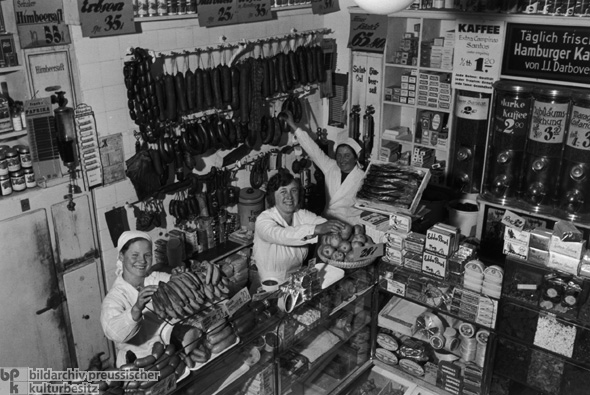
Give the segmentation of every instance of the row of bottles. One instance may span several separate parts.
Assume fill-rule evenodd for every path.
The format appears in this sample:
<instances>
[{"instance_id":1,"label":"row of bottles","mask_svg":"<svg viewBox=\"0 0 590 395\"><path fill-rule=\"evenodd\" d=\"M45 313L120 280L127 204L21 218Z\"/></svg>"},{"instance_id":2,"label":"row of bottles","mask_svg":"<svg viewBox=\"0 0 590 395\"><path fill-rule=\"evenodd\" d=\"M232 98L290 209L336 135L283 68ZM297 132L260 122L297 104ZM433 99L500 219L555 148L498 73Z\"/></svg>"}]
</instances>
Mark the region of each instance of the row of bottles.
<instances>
[{"instance_id":1,"label":"row of bottles","mask_svg":"<svg viewBox=\"0 0 590 395\"><path fill-rule=\"evenodd\" d=\"M536 213L551 214L571 220L586 220L590 218L590 144L590 90L567 89L538 84L501 80L494 83L494 99L489 132L487 161L482 194L489 201L517 206Z\"/></svg>"}]
</instances>

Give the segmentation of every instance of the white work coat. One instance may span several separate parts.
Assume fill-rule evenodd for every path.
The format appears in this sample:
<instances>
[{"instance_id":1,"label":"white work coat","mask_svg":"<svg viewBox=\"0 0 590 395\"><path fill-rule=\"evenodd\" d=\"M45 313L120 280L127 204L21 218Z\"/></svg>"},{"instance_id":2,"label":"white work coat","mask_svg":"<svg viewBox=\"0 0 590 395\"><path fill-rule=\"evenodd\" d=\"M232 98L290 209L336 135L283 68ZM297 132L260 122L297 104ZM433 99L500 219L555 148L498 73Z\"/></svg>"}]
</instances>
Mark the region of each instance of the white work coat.
<instances>
[{"instance_id":1,"label":"white work coat","mask_svg":"<svg viewBox=\"0 0 590 395\"><path fill-rule=\"evenodd\" d=\"M326 155L313 140L303 129L296 128L295 135L300 145L307 153L311 159L324 174L326 187L326 206L324 210L324 217L331 219L338 219L351 224L355 224L359 222L361 210L354 207L356 200L356 194L362 185L365 173L357 166L351 171L343 182L341 181L342 173L335 160Z\"/></svg>"},{"instance_id":2,"label":"white work coat","mask_svg":"<svg viewBox=\"0 0 590 395\"><path fill-rule=\"evenodd\" d=\"M317 237L313 236L316 224L326 223L326 219L302 208L294 213L292 225L288 225L275 206L261 213L256 219L253 246L253 254L261 281L271 278L276 279L280 282L287 280L288 276L300 268L308 253L308 244L317 243Z\"/></svg>"},{"instance_id":3,"label":"white work coat","mask_svg":"<svg viewBox=\"0 0 590 395\"><path fill-rule=\"evenodd\" d=\"M116 366L119 367L126 363L125 355L128 350L132 351L139 359L150 354L154 343L161 340L160 333L166 323L157 317L152 311L152 301L148 302L142 313L142 317L137 323L133 320L131 310L138 297L138 290L130 284L119 274L113 284L102 303L100 321L106 337L114 342L117 351ZM144 279L144 285L157 285L160 281L169 282L170 274L162 272L154 272ZM166 342L170 339L162 339Z\"/></svg>"}]
</instances>

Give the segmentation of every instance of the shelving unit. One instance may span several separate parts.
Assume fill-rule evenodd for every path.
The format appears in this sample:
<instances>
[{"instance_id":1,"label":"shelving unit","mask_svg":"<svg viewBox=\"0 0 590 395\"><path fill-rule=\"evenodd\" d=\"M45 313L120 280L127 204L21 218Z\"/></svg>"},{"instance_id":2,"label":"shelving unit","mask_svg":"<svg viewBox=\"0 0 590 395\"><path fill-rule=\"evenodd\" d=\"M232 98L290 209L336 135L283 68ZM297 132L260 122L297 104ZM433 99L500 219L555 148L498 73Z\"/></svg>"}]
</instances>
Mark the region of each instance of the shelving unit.
<instances>
[{"instance_id":1,"label":"shelving unit","mask_svg":"<svg viewBox=\"0 0 590 395\"><path fill-rule=\"evenodd\" d=\"M445 57L439 67L431 67L428 46L433 40L443 38L448 31L454 30L455 19L440 17L423 17L417 13L402 17L394 16L388 18L388 38L384 58L383 100L381 129L383 138L400 144L403 160L415 165L430 168L432 164L439 163L442 168L448 168L450 157L450 132L452 125L452 109L454 101L454 93L451 88L452 58ZM444 184L446 178L440 172L434 174L433 183ZM432 154L432 158L424 155L425 163L420 163L420 153L413 154L415 149ZM399 133L397 138L390 134L389 130Z\"/></svg>"}]
</instances>

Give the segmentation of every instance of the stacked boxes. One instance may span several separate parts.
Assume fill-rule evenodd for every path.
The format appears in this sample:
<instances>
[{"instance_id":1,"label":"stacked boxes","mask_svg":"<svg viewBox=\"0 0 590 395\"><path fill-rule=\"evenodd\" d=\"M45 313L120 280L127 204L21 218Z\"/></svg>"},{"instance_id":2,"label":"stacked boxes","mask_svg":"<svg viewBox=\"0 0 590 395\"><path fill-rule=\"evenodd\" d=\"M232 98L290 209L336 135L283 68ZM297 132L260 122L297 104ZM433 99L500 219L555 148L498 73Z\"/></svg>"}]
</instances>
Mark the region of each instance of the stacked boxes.
<instances>
[{"instance_id":1,"label":"stacked boxes","mask_svg":"<svg viewBox=\"0 0 590 395\"><path fill-rule=\"evenodd\" d=\"M453 66L453 58L455 39L455 31L450 31L445 33L445 37L438 37L428 41L422 41L420 49L420 66L423 67L435 68L447 70L452 70Z\"/></svg>"},{"instance_id":2,"label":"stacked boxes","mask_svg":"<svg viewBox=\"0 0 590 395\"><path fill-rule=\"evenodd\" d=\"M431 148L419 147L414 147L412 152L411 165L417 167L430 168L435 162L435 150Z\"/></svg>"},{"instance_id":3,"label":"stacked boxes","mask_svg":"<svg viewBox=\"0 0 590 395\"><path fill-rule=\"evenodd\" d=\"M404 33L404 37L400 40L400 50L396 51L394 55L393 62L394 64L411 65L417 66L418 44L418 37L412 32Z\"/></svg>"},{"instance_id":4,"label":"stacked boxes","mask_svg":"<svg viewBox=\"0 0 590 395\"><path fill-rule=\"evenodd\" d=\"M406 252L405 245L405 241L411 230L412 220L410 216L399 214L391 214L389 221L389 228L386 233L385 257L388 262L400 266L404 266L405 256Z\"/></svg>"},{"instance_id":5,"label":"stacked boxes","mask_svg":"<svg viewBox=\"0 0 590 395\"><path fill-rule=\"evenodd\" d=\"M450 81L451 77L450 73L436 72L420 72L418 75L418 89L416 99L416 103L421 106L449 110L451 107L451 85Z\"/></svg>"},{"instance_id":6,"label":"stacked boxes","mask_svg":"<svg viewBox=\"0 0 590 395\"><path fill-rule=\"evenodd\" d=\"M458 249L459 233L458 228L441 223L437 223L429 229L426 234L426 238L425 251L423 257L422 271L443 278L447 278L447 271L449 264L449 257Z\"/></svg>"},{"instance_id":7,"label":"stacked boxes","mask_svg":"<svg viewBox=\"0 0 590 395\"><path fill-rule=\"evenodd\" d=\"M384 89L384 99L387 101L398 102L406 104L416 104L416 93L418 77L418 72L415 70L405 70L401 76L401 85L397 86L398 85L391 86Z\"/></svg>"}]
</instances>

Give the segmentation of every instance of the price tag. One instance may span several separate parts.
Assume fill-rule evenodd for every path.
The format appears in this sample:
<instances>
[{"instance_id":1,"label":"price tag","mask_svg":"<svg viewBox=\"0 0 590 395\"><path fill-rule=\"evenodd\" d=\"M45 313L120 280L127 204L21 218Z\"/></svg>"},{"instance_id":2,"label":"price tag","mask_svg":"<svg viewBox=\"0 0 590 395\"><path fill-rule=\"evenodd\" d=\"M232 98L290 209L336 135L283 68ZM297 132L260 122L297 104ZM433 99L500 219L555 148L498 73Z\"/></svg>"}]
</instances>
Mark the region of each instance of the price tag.
<instances>
[{"instance_id":1,"label":"price tag","mask_svg":"<svg viewBox=\"0 0 590 395\"><path fill-rule=\"evenodd\" d=\"M78 8L83 37L97 37L127 34L136 32L135 24L133 20L134 16L133 6L133 2L121 0L100 0L96 1L89 0L85 1L78 1Z\"/></svg>"},{"instance_id":2,"label":"price tag","mask_svg":"<svg viewBox=\"0 0 590 395\"><path fill-rule=\"evenodd\" d=\"M338 0L312 0L311 4L312 6L312 13L315 14L322 15L339 11L340 9Z\"/></svg>"},{"instance_id":3,"label":"price tag","mask_svg":"<svg viewBox=\"0 0 590 395\"><path fill-rule=\"evenodd\" d=\"M201 0L198 5L198 18L200 26L209 27L227 25L239 23L238 16L238 0Z\"/></svg>"},{"instance_id":4,"label":"price tag","mask_svg":"<svg viewBox=\"0 0 590 395\"><path fill-rule=\"evenodd\" d=\"M501 21L471 20L458 20L455 31L453 67L453 88L473 90L480 92L493 93L492 85L500 76L501 63L498 58L498 54L502 53L504 45L505 22Z\"/></svg>"},{"instance_id":5,"label":"price tag","mask_svg":"<svg viewBox=\"0 0 590 395\"><path fill-rule=\"evenodd\" d=\"M268 20L272 20L271 5L271 0L237 0L238 8L238 15L237 22L233 23L245 23L263 21Z\"/></svg>"},{"instance_id":6,"label":"price tag","mask_svg":"<svg viewBox=\"0 0 590 395\"><path fill-rule=\"evenodd\" d=\"M386 279L386 287L387 291L400 296L405 297L406 285L400 282L389 279Z\"/></svg>"},{"instance_id":7,"label":"price tag","mask_svg":"<svg viewBox=\"0 0 590 395\"><path fill-rule=\"evenodd\" d=\"M25 1L19 0L14 0L14 10L17 29L19 35L21 48L31 48L69 44L71 43L68 26L64 23L64 17L63 4L62 0Z\"/></svg>"},{"instance_id":8,"label":"price tag","mask_svg":"<svg viewBox=\"0 0 590 395\"><path fill-rule=\"evenodd\" d=\"M201 324L200 325L203 330L206 330L218 324L227 318L222 308L218 307L219 306L214 306L211 311L201 317L201 319L196 321Z\"/></svg>"},{"instance_id":9,"label":"price tag","mask_svg":"<svg viewBox=\"0 0 590 395\"><path fill-rule=\"evenodd\" d=\"M380 243L376 244L370 245L363 247L358 247L353 249L354 253L353 255L355 261L370 259L376 258L384 255L384 243Z\"/></svg>"},{"instance_id":10,"label":"price tag","mask_svg":"<svg viewBox=\"0 0 590 395\"><path fill-rule=\"evenodd\" d=\"M225 310L226 315L230 317L243 306L248 303L251 299L248 289L244 287L223 305L223 309Z\"/></svg>"},{"instance_id":11,"label":"price tag","mask_svg":"<svg viewBox=\"0 0 590 395\"><path fill-rule=\"evenodd\" d=\"M385 46L387 34L387 15L357 14L351 14L349 39L348 46L353 50L371 52L383 53Z\"/></svg>"}]
</instances>

